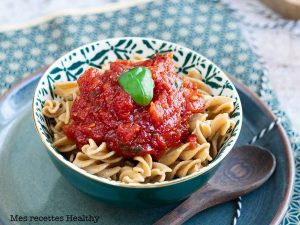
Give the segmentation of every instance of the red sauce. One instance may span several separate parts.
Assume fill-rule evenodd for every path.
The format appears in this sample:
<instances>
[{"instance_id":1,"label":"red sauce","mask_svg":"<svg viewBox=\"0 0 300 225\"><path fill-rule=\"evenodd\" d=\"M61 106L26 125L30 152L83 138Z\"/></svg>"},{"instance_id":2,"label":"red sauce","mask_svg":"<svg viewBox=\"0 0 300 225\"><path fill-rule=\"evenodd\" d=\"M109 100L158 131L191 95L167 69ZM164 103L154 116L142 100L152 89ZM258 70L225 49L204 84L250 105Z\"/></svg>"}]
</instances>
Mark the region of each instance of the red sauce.
<instances>
[{"instance_id":1,"label":"red sauce","mask_svg":"<svg viewBox=\"0 0 300 225\"><path fill-rule=\"evenodd\" d=\"M195 84L183 78L176 73L176 67L172 60L172 53L166 53L164 54L159 54L146 61L140 62L136 62L128 60L118 60L110 64L110 69L101 74L99 70L94 68L90 68L77 80L80 90L80 94L73 103L71 111L71 120L70 124L64 127L64 131L67 136L76 142L79 148L88 143L88 139L91 138L99 145L103 141L107 143L109 149L113 150L125 157L131 158L137 155L151 154L155 158L159 158L168 148L177 146L182 142L186 141L189 136L188 129L188 123L190 116L194 113L202 112L204 109L205 102L201 94L197 93ZM151 70L155 86L154 91L154 96L151 103L144 107L137 105L130 96L120 86L117 81L118 76L136 66L144 66Z\"/></svg>"},{"instance_id":2,"label":"red sauce","mask_svg":"<svg viewBox=\"0 0 300 225\"><path fill-rule=\"evenodd\" d=\"M192 149L196 147L197 145L197 136L195 134L191 134L191 136L190 134L186 140L186 142L189 142L190 143L189 147Z\"/></svg>"}]
</instances>

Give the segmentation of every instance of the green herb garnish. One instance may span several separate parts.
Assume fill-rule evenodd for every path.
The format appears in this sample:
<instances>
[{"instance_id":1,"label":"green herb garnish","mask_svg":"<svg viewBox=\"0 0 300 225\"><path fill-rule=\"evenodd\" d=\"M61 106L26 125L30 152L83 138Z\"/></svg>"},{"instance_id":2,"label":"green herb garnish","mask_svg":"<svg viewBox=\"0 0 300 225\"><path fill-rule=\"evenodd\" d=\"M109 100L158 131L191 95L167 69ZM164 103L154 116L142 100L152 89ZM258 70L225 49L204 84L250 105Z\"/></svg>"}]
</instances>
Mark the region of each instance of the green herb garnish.
<instances>
[{"instance_id":1,"label":"green herb garnish","mask_svg":"<svg viewBox=\"0 0 300 225\"><path fill-rule=\"evenodd\" d=\"M139 66L141 67L136 67L122 74L118 77L118 82L125 92L127 92L133 99L138 105L145 106L149 104L153 98L154 82L152 78L152 74L150 70L148 68Z\"/></svg>"}]
</instances>

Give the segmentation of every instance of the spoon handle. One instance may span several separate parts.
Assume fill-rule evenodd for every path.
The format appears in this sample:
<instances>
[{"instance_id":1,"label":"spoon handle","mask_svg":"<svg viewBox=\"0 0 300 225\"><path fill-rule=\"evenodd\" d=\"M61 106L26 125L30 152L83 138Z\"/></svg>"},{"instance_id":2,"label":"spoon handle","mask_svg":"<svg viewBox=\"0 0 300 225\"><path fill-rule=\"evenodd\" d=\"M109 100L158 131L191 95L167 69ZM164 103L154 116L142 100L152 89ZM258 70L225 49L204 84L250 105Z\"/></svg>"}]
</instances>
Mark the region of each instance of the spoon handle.
<instances>
[{"instance_id":1,"label":"spoon handle","mask_svg":"<svg viewBox=\"0 0 300 225\"><path fill-rule=\"evenodd\" d=\"M161 218L161 219L154 223L154 225L166 225L164 224L173 225L178 225L182 224L196 214L204 210L227 200L228 199L220 199L219 196L223 194L219 191L221 190L212 189L211 185L208 184L200 190L195 193L176 208Z\"/></svg>"},{"instance_id":2,"label":"spoon handle","mask_svg":"<svg viewBox=\"0 0 300 225\"><path fill-rule=\"evenodd\" d=\"M250 145L246 145L238 148L233 148L231 152L223 162L220 167L206 185L197 191L189 198L179 205L179 206L156 222L155 225L162 225L166 224L171 225L177 225L181 224L199 212L216 205L229 201L252 191L264 183L272 174L276 166L276 161L274 155L260 147Z\"/></svg>"}]
</instances>

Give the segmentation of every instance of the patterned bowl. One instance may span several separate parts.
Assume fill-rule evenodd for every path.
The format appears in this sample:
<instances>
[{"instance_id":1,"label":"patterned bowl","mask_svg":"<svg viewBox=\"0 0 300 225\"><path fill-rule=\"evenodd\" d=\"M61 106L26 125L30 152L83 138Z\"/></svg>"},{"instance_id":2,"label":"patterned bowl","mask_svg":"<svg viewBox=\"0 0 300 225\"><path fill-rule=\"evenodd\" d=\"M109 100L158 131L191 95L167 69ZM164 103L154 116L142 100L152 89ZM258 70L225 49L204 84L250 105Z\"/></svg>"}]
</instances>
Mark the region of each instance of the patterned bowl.
<instances>
[{"instance_id":1,"label":"patterned bowl","mask_svg":"<svg viewBox=\"0 0 300 225\"><path fill-rule=\"evenodd\" d=\"M206 58L199 54L187 48L166 41L148 38L132 37L124 37L104 40L82 46L68 53L53 63L41 78L36 89L33 101L33 116L38 133L46 147L51 158L56 167L70 183L80 190L90 195L107 203L123 207L152 207L166 204L182 200L186 198L205 184L214 173L220 163L233 147L237 139L240 132L242 121L242 108L238 94L234 86L225 74L214 64ZM105 61L114 61L117 59L130 59L134 56L139 56L142 58L148 58L159 52L168 52L173 51L173 58L178 66L178 72L186 74L189 69L195 67L202 73L205 83L211 87L214 95L220 95L230 97L235 99L235 108L234 112L230 114L230 118L236 122L230 137L225 141L214 160L205 167L196 172L186 176L172 180L154 183L138 184L130 184L111 180L90 174L74 165L68 161L58 152L51 145L52 136L46 120L41 112L44 102L48 99L58 98L53 92L54 82L59 81L74 81L90 66L100 68Z\"/></svg>"}]
</instances>

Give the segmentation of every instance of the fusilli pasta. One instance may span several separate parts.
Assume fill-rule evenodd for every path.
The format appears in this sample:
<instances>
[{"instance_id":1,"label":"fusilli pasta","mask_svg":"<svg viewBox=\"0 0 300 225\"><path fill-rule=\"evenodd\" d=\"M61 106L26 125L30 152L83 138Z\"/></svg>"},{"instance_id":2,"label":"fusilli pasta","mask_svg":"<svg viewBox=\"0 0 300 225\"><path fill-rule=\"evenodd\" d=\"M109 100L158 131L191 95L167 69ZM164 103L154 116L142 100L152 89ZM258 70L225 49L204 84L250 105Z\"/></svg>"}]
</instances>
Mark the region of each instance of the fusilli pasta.
<instances>
[{"instance_id":1,"label":"fusilli pasta","mask_svg":"<svg viewBox=\"0 0 300 225\"><path fill-rule=\"evenodd\" d=\"M119 156L113 151L108 150L105 142L101 143L101 145L99 146L91 139L89 139L89 144L83 146L81 150L84 153L89 157L93 159L101 161L107 163L111 163L109 164L120 162L123 158L120 156Z\"/></svg>"},{"instance_id":2,"label":"fusilli pasta","mask_svg":"<svg viewBox=\"0 0 300 225\"><path fill-rule=\"evenodd\" d=\"M78 152L75 159L74 158L73 164L74 164L80 168L92 174L111 179L116 179L117 172L118 173L121 169L121 167L117 166L113 166L112 168L110 163L104 163L99 160L91 158L85 154L81 152Z\"/></svg>"}]
</instances>

